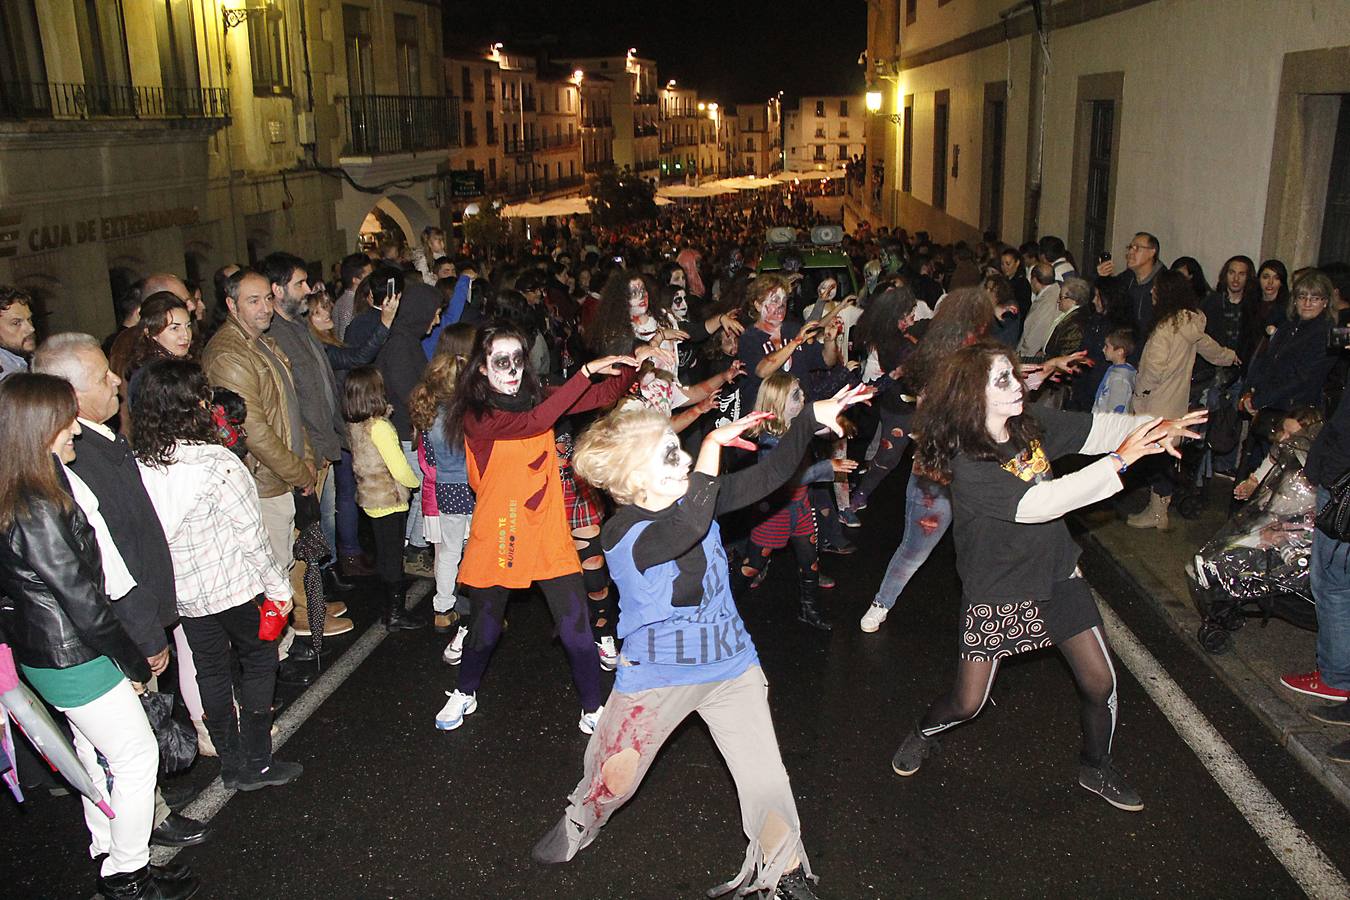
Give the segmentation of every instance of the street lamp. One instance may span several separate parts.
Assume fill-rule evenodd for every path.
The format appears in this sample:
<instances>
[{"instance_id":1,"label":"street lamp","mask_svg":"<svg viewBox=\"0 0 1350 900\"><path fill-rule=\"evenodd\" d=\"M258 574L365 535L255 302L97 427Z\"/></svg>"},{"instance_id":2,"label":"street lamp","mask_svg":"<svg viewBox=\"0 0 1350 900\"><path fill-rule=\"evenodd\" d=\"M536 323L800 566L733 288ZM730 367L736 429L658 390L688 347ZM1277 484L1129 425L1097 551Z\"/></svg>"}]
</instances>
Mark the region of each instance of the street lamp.
<instances>
[{"instance_id":1,"label":"street lamp","mask_svg":"<svg viewBox=\"0 0 1350 900\"><path fill-rule=\"evenodd\" d=\"M865 105L868 112L873 114L877 113L881 110L882 102L882 95L880 91L870 90L865 93Z\"/></svg>"}]
</instances>

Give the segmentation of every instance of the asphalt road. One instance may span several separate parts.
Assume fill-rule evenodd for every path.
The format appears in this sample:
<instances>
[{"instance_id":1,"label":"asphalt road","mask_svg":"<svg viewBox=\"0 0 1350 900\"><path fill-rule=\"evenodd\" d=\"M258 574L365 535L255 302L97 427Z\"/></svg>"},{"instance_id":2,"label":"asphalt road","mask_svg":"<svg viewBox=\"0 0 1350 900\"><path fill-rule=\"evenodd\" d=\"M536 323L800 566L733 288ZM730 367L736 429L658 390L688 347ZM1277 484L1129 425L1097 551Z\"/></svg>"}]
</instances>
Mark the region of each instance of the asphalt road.
<instances>
[{"instance_id":1,"label":"asphalt road","mask_svg":"<svg viewBox=\"0 0 1350 900\"><path fill-rule=\"evenodd\" d=\"M1069 670L1052 649L1003 664L990 706L976 721L946 734L942 750L912 779L894 776L889 761L904 731L954 675L959 591L949 538L917 577L879 633L865 636L856 627L898 538L900 485L888 485L863 515L859 554L824 559L840 585L825 597L840 626L826 637L795 622L795 581L789 556L776 558L767 581L741 607L768 676L779 743L797 796L804 838L823 898L1106 896L1297 897L1350 871L1350 818L1128 586L1109 559L1085 556L1083 570L1106 602L1196 706L1188 716L1213 725L1263 789L1333 868L1303 887L1212 776L1213 754L1193 752L1124 664L1118 665L1120 716L1115 758L1148 804L1142 814L1121 813L1076 785L1079 719ZM290 786L231 796L214 816L211 841L177 855L202 877L204 897L693 898L736 873L745 847L731 779L702 723L693 718L675 732L636 797L577 859L562 868L539 868L527 858L532 843L555 821L579 776L586 737L578 731L575 694L543 600L525 598L510 605L509 626L479 694L479 708L457 732L437 732L432 722L455 675L439 658L445 639L426 630L387 636L311 714L278 755L304 763L305 774ZM77 803L66 798L36 800L23 812L0 799L0 846L7 872L0 894L28 897L89 896L93 880ZM337 646L369 648L381 635L361 636L375 613L358 594L348 599L360 627ZM206 786L218 766L203 759L185 779ZM1288 859L1295 848L1275 840L1279 853Z\"/></svg>"}]
</instances>

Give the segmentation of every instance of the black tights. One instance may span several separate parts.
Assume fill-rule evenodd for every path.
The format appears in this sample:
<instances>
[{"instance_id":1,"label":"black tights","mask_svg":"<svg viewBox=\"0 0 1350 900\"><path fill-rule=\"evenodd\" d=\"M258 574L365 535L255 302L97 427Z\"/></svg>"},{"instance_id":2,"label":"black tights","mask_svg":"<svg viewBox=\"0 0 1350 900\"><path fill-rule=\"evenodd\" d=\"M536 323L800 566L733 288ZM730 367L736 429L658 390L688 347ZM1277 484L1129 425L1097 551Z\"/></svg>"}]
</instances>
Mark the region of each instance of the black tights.
<instances>
[{"instance_id":1,"label":"black tights","mask_svg":"<svg viewBox=\"0 0 1350 900\"><path fill-rule=\"evenodd\" d=\"M1098 628L1094 627L1071 638L1058 647L1074 673L1080 696L1080 713L1083 736L1082 762L1098 768L1110 754L1117 715L1116 679L1105 641ZM974 660L963 657L959 660L956 681L951 691L931 705L919 724L919 729L927 738L976 717L988 699L998 669L998 660Z\"/></svg>"},{"instance_id":2,"label":"black tights","mask_svg":"<svg viewBox=\"0 0 1350 900\"><path fill-rule=\"evenodd\" d=\"M790 536L788 540L798 567L800 584L811 588L813 592L819 581L819 569L816 536L812 535ZM748 544L746 561L742 564L742 575L754 581L767 566L773 550L756 544L753 540Z\"/></svg>"}]
</instances>

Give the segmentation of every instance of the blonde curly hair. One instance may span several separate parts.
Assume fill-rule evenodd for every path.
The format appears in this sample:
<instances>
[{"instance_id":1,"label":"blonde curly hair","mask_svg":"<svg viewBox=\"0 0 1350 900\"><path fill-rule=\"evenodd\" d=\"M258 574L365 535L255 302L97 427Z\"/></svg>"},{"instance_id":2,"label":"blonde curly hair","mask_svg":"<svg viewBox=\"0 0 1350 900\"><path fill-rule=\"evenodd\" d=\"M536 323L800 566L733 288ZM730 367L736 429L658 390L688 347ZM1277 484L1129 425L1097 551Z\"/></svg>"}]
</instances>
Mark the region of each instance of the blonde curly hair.
<instances>
[{"instance_id":1,"label":"blonde curly hair","mask_svg":"<svg viewBox=\"0 0 1350 900\"><path fill-rule=\"evenodd\" d=\"M656 443L671 427L671 420L660 412L644 409L614 410L598 420L585 430L577 440L573 457L573 469L576 475L592 485L609 493L617 503L627 505L637 502L643 492L635 482L635 474L650 458Z\"/></svg>"}]
</instances>

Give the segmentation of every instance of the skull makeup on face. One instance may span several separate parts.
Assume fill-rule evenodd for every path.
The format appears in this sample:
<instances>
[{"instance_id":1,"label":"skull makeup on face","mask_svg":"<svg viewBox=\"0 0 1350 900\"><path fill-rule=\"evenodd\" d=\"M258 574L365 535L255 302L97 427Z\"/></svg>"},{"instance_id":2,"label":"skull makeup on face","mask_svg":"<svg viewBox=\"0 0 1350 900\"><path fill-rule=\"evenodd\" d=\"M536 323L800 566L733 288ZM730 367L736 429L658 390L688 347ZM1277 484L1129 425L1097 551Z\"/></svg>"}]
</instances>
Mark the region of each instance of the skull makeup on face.
<instances>
[{"instance_id":1,"label":"skull makeup on face","mask_svg":"<svg viewBox=\"0 0 1350 900\"><path fill-rule=\"evenodd\" d=\"M786 292L779 288L773 288L760 303L758 312L760 320L767 328L775 329L782 325L785 318L787 309Z\"/></svg>"},{"instance_id":2,"label":"skull makeup on face","mask_svg":"<svg viewBox=\"0 0 1350 900\"><path fill-rule=\"evenodd\" d=\"M688 302L685 290L681 288L675 291L672 297L670 308L672 314L680 321L686 321L688 318Z\"/></svg>"},{"instance_id":3,"label":"skull makeup on face","mask_svg":"<svg viewBox=\"0 0 1350 900\"><path fill-rule=\"evenodd\" d=\"M632 279L628 284L629 316L635 319L643 317L647 314L649 305L647 291L644 282L640 279Z\"/></svg>"},{"instance_id":4,"label":"skull makeup on face","mask_svg":"<svg viewBox=\"0 0 1350 900\"><path fill-rule=\"evenodd\" d=\"M784 405L784 416L786 420L790 422L796 419L801 413L805 405L805 395L799 383L794 382Z\"/></svg>"},{"instance_id":5,"label":"skull makeup on face","mask_svg":"<svg viewBox=\"0 0 1350 900\"><path fill-rule=\"evenodd\" d=\"M832 277L825 277L820 283L817 290L819 299L828 302L832 301L836 297L838 288L838 282Z\"/></svg>"},{"instance_id":6,"label":"skull makeup on face","mask_svg":"<svg viewBox=\"0 0 1350 900\"><path fill-rule=\"evenodd\" d=\"M516 337L502 337L494 340L488 350L486 364L483 369L493 390L506 395L513 396L518 392L522 382L525 366L525 353L521 343Z\"/></svg>"},{"instance_id":7,"label":"skull makeup on face","mask_svg":"<svg viewBox=\"0 0 1350 900\"><path fill-rule=\"evenodd\" d=\"M687 490L691 457L683 451L674 430L667 429L656 441L651 456L641 467L637 475L642 489L640 494L641 502L654 508L663 508L683 497Z\"/></svg>"},{"instance_id":8,"label":"skull makeup on face","mask_svg":"<svg viewBox=\"0 0 1350 900\"><path fill-rule=\"evenodd\" d=\"M999 356L994 359L991 365L986 392L986 416L990 419L999 418L1004 420L1021 414L1023 410L1023 387L1016 374L1011 361L1005 356Z\"/></svg>"}]
</instances>

